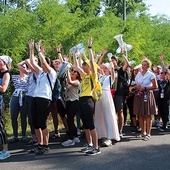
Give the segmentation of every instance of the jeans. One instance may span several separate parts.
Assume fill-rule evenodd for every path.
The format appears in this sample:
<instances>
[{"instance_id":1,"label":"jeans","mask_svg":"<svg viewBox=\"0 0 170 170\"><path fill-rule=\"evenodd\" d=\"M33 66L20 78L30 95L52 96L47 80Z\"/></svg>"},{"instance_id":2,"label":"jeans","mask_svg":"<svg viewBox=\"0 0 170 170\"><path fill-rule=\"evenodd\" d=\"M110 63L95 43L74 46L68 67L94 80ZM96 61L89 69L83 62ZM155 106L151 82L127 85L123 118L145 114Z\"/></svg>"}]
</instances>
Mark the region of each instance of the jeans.
<instances>
[{"instance_id":1,"label":"jeans","mask_svg":"<svg viewBox=\"0 0 170 170\"><path fill-rule=\"evenodd\" d=\"M27 122L26 117L27 119L26 112L24 112L24 105L21 106L19 104L19 97L13 96L12 95L12 99L11 97L9 108L10 106L10 111L12 123L13 133L14 137L18 137L18 116L20 112L21 122L21 127L22 133L22 137L26 136L26 132ZM24 96L23 99L24 101ZM24 102L22 103L24 104Z\"/></svg>"}]
</instances>

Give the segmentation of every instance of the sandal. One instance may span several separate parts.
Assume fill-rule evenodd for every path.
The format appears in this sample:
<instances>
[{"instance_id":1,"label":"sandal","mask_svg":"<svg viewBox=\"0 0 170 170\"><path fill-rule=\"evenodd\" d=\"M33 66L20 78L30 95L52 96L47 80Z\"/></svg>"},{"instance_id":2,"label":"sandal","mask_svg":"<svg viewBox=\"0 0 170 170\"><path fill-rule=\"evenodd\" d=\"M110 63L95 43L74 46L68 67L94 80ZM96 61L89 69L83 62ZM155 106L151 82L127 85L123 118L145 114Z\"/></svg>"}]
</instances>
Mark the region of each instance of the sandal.
<instances>
[{"instance_id":1,"label":"sandal","mask_svg":"<svg viewBox=\"0 0 170 170\"><path fill-rule=\"evenodd\" d=\"M143 141L147 141L151 139L151 136L150 135L146 135L143 139Z\"/></svg>"}]
</instances>

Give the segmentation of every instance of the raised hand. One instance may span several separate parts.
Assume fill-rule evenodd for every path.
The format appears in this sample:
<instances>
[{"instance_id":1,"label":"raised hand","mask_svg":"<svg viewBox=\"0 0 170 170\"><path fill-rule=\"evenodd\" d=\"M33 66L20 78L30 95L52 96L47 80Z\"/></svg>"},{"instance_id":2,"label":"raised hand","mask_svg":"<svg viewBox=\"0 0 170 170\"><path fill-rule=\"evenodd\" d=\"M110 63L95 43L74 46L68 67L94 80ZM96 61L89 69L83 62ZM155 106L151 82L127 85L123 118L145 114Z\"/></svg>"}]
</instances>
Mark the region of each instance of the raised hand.
<instances>
[{"instance_id":1,"label":"raised hand","mask_svg":"<svg viewBox=\"0 0 170 170\"><path fill-rule=\"evenodd\" d=\"M35 43L35 46L38 52L41 51L41 46L42 40L38 40L40 41L37 43Z\"/></svg>"},{"instance_id":2,"label":"raised hand","mask_svg":"<svg viewBox=\"0 0 170 170\"><path fill-rule=\"evenodd\" d=\"M90 37L88 41L88 47L90 47L91 49L92 45L92 37Z\"/></svg>"},{"instance_id":3,"label":"raised hand","mask_svg":"<svg viewBox=\"0 0 170 170\"><path fill-rule=\"evenodd\" d=\"M56 49L57 52L60 53L62 48L62 44L60 43Z\"/></svg>"},{"instance_id":4,"label":"raised hand","mask_svg":"<svg viewBox=\"0 0 170 170\"><path fill-rule=\"evenodd\" d=\"M33 41L32 39L28 41L29 49L34 49L34 39Z\"/></svg>"}]
</instances>

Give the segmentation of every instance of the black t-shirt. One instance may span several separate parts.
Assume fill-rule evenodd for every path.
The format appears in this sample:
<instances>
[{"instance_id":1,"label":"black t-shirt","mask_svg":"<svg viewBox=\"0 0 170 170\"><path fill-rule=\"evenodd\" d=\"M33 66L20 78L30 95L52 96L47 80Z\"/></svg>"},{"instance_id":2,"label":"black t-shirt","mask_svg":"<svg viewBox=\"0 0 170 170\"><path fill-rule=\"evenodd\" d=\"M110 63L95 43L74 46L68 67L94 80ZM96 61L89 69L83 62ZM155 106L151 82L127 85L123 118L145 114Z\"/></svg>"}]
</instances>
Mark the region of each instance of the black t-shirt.
<instances>
[{"instance_id":1,"label":"black t-shirt","mask_svg":"<svg viewBox=\"0 0 170 170\"><path fill-rule=\"evenodd\" d=\"M116 89L115 95L124 95L124 96L128 95L127 92L128 94L129 83L128 85L129 79L129 77L127 72L122 70L124 69L121 67L117 69L115 69L115 73L116 71L118 76L117 85L117 91Z\"/></svg>"}]
</instances>

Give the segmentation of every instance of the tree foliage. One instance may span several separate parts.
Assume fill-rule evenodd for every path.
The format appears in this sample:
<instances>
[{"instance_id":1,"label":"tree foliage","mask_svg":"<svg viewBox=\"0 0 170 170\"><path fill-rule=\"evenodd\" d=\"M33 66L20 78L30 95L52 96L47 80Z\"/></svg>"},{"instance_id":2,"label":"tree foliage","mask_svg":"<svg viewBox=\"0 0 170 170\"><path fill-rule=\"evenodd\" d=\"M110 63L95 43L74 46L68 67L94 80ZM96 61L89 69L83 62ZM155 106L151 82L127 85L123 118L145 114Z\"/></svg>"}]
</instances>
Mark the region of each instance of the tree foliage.
<instances>
[{"instance_id":1,"label":"tree foliage","mask_svg":"<svg viewBox=\"0 0 170 170\"><path fill-rule=\"evenodd\" d=\"M102 51L103 49L107 47L109 51L115 54L116 49L118 48L118 44L114 37L116 35L122 33L124 41L133 46L133 49L128 53L129 59L135 60L137 64L141 61L141 56L144 55L148 56L155 64L159 64L158 56L162 53L164 53L166 57L169 53L170 29L169 19L164 16L158 16L152 17L146 13L147 8L142 0L127 0L126 3L127 19L125 23L122 19L122 6L123 0L120 1L116 0L68 0L64 2L57 0L39 0L35 1L27 0L9 0L5 6L2 0L1 5L0 22L1 26L0 31L1 36L0 39L0 54L5 54L11 56L13 59L13 68L16 69L16 64L23 59L27 58L29 56L28 43L27 43L29 39L35 39L35 42L42 38L46 51L46 55L51 57L53 59L57 57L56 48L59 43L62 43L63 49L63 53L68 54L71 47L81 42L84 42L87 48L87 39L91 36L93 36L94 42L93 47L96 52ZM165 59L167 64L170 60L167 56ZM103 9L104 13L100 13Z\"/></svg>"}]
</instances>

